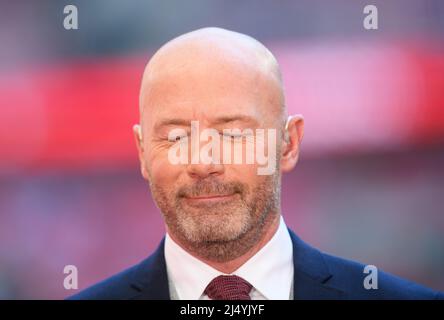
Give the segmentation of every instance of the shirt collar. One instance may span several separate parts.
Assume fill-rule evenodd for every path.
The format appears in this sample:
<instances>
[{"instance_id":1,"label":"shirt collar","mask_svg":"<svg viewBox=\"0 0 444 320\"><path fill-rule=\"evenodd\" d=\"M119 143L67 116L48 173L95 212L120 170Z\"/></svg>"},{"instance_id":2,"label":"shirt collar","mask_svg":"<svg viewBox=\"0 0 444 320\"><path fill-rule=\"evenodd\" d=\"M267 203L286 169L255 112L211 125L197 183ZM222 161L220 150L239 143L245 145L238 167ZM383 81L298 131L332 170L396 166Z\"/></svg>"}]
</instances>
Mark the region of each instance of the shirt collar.
<instances>
[{"instance_id":1,"label":"shirt collar","mask_svg":"<svg viewBox=\"0 0 444 320\"><path fill-rule=\"evenodd\" d=\"M232 274L240 276L246 280L267 299L275 300L284 299L289 299L294 270L293 261L293 248L289 232L281 215L278 229L268 243L263 247L252 257ZM165 257L168 275L175 288L177 294L180 299L196 300L200 298L209 282L218 276L224 274L201 261L190 254L177 244L167 233L165 240Z\"/></svg>"}]
</instances>

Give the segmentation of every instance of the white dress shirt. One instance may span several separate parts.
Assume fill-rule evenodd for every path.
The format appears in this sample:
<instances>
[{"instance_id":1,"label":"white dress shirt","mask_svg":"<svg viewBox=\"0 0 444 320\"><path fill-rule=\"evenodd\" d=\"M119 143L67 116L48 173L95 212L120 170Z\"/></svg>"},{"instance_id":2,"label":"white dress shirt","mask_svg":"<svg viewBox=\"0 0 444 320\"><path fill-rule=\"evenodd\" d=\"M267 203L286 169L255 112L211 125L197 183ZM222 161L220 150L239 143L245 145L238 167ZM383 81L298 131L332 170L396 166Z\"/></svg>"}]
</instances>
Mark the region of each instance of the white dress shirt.
<instances>
[{"instance_id":1,"label":"white dress shirt","mask_svg":"<svg viewBox=\"0 0 444 320\"><path fill-rule=\"evenodd\" d=\"M250 293L251 300L287 300L293 298L293 276L294 272L293 259L293 248L291 239L288 230L281 215L278 229L271 239L253 256L232 274L241 277L250 283L253 287ZM226 275L194 257L182 248L167 234L165 241L165 257L169 282L170 294L171 299L184 300L207 300L210 298L203 292L208 284L216 277L220 275Z\"/></svg>"}]
</instances>

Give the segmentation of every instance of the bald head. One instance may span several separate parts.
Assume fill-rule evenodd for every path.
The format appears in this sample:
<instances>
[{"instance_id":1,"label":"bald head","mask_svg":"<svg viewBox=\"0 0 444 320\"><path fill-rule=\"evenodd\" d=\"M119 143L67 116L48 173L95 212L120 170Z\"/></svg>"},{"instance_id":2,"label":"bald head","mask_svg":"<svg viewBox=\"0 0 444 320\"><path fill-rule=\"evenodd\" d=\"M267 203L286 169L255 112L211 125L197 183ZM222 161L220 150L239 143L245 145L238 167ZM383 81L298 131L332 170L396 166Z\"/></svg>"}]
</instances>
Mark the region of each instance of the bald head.
<instances>
[{"instance_id":1,"label":"bald head","mask_svg":"<svg viewBox=\"0 0 444 320\"><path fill-rule=\"evenodd\" d=\"M199 106L204 109L209 107L213 103L228 111L226 103L235 104L230 107L246 103L254 104L256 114L281 123L286 120L286 114L281 74L277 61L269 50L258 41L246 35L231 31L218 28L204 28L180 36L170 41L158 50L149 62L144 72L140 94L140 101L141 123L145 120L143 115L147 109L149 114L156 113L156 108L164 108L169 102L176 103L177 112L187 105L194 105L193 115L201 114L203 110L198 110Z\"/></svg>"}]
</instances>

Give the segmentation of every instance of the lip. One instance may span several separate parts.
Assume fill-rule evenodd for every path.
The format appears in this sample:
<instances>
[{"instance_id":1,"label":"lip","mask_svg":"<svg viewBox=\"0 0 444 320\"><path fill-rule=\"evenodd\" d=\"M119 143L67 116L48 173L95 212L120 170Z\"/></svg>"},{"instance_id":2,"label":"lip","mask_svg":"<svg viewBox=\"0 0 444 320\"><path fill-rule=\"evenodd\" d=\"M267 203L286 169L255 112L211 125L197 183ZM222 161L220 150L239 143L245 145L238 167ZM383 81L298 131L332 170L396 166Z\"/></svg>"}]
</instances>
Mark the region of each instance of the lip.
<instances>
[{"instance_id":1,"label":"lip","mask_svg":"<svg viewBox=\"0 0 444 320\"><path fill-rule=\"evenodd\" d=\"M186 200L196 203L204 203L217 202L226 201L232 199L235 195L235 193L231 194L223 195L205 195L194 197L185 197Z\"/></svg>"}]
</instances>

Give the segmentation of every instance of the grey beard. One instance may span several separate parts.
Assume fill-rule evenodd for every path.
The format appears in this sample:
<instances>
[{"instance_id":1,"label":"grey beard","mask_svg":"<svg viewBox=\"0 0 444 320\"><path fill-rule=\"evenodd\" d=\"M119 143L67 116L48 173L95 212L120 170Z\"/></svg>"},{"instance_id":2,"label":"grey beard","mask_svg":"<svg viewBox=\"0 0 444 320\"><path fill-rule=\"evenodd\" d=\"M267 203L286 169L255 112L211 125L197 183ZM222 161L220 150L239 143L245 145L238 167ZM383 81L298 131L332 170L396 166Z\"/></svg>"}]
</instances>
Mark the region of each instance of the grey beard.
<instances>
[{"instance_id":1,"label":"grey beard","mask_svg":"<svg viewBox=\"0 0 444 320\"><path fill-rule=\"evenodd\" d=\"M236 235L232 237L208 238L211 233L207 230L197 229L203 226L194 220L191 224L194 230L186 226L186 219L194 219L186 214L176 202L175 206L170 206L167 193L151 185L152 192L158 206L163 215L169 230L185 249L197 256L207 260L218 262L227 262L237 258L245 254L260 241L278 214L280 216L280 175L275 174L264 181L252 191L255 196L251 199L251 203L243 202L243 209L248 212L248 216L244 213L243 229ZM208 228L217 228L217 226L213 225ZM181 214L181 218L177 217Z\"/></svg>"}]
</instances>

